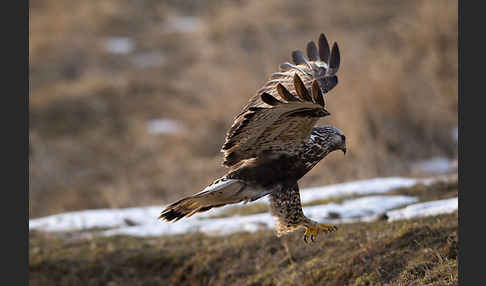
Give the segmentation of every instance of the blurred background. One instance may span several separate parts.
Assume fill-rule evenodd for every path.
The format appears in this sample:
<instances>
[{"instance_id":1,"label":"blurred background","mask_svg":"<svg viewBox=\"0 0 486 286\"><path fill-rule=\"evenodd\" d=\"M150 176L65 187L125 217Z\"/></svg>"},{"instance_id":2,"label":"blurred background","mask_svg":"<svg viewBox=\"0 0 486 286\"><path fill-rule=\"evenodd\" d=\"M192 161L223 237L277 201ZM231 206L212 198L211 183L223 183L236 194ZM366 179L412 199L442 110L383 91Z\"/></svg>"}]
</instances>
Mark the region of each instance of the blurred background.
<instances>
[{"instance_id":1,"label":"blurred background","mask_svg":"<svg viewBox=\"0 0 486 286\"><path fill-rule=\"evenodd\" d=\"M283 61L290 61L291 50L304 49L309 40L317 41L319 34L324 31L330 43L337 41L342 55L338 86L328 96L328 110L333 114L317 124L332 124L344 131L347 137L348 154L332 153L300 181L301 188L381 176L424 176L432 172L447 172L457 157L458 51L457 53L458 1L389 1L308 1L274 0L260 1L170 0L164 1L94 0L30 1L30 95L29 210L30 218L80 209L111 208L164 204L201 190L225 172L219 150L233 118Z\"/></svg>"}]
</instances>

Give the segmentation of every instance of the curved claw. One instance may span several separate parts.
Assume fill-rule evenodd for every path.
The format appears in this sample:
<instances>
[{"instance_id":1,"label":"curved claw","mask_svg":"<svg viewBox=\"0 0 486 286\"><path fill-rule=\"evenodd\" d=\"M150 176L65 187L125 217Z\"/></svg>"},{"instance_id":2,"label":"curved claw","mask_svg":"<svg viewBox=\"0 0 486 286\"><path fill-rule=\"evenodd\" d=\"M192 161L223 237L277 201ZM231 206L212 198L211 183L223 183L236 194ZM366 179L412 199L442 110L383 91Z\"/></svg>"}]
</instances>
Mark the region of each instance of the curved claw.
<instances>
[{"instance_id":1,"label":"curved claw","mask_svg":"<svg viewBox=\"0 0 486 286\"><path fill-rule=\"evenodd\" d=\"M306 231L305 231L303 239L304 239L305 243L308 243L308 237L310 237L311 241L314 242L317 237L319 232L326 232L324 233L334 232L338 230L337 226L328 224L314 224L316 225L312 225L306 226Z\"/></svg>"}]
</instances>

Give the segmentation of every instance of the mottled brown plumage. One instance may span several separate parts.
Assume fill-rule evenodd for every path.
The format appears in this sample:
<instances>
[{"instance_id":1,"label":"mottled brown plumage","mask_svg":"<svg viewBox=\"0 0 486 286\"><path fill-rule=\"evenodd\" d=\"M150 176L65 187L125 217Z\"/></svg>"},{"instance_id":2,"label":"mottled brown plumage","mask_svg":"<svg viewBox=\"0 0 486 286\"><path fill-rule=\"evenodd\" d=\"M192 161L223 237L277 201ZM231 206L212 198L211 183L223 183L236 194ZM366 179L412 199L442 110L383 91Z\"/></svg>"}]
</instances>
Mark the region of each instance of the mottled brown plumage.
<instances>
[{"instance_id":1,"label":"mottled brown plumage","mask_svg":"<svg viewBox=\"0 0 486 286\"><path fill-rule=\"evenodd\" d=\"M281 99L277 99L275 96L265 92L260 95L265 105L256 109L250 109L242 116L236 127L228 132L231 134L221 149L225 152L225 159L224 164L229 167L234 165L243 160L256 157L264 151L283 152L291 154L295 153L297 149L301 148L309 136L312 128L319 118L330 114L325 108L323 96L320 89L313 89L314 94L311 96L299 76L295 73L294 78L294 88L298 96L298 100L284 101L284 98L295 97L282 84L277 91Z\"/></svg>"},{"instance_id":2,"label":"mottled brown plumage","mask_svg":"<svg viewBox=\"0 0 486 286\"><path fill-rule=\"evenodd\" d=\"M302 210L298 186L298 181L329 153L339 149L346 153L346 144L343 132L332 126L313 127L319 118L331 115L326 109L325 95L338 83L336 74L340 63L340 54L336 43L331 52L326 38L322 33L318 41L319 51L313 41L307 44L307 53L310 61L299 51L293 51L292 57L296 65L285 63L280 66L280 72L273 74L270 79L256 94L236 117L234 122L227 134L226 140L222 147L224 154L224 163L229 169L225 175L199 193L182 199L170 205L162 211L160 217L168 221L176 221L184 217L189 217L196 213L229 204L253 201L270 194L270 210L277 219L277 230L279 234L294 230L299 227L306 227L304 239L313 239L321 231L327 232L336 230L336 227L315 222L305 216Z\"/></svg>"}]
</instances>

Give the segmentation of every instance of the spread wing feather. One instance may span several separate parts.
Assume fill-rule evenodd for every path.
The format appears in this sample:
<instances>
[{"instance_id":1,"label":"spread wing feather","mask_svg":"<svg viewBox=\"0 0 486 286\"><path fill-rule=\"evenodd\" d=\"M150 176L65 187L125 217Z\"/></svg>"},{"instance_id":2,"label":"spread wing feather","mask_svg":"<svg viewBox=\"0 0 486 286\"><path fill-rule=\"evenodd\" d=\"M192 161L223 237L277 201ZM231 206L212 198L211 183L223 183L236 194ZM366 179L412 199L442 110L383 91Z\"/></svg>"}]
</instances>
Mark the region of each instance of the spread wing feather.
<instances>
[{"instance_id":1,"label":"spread wing feather","mask_svg":"<svg viewBox=\"0 0 486 286\"><path fill-rule=\"evenodd\" d=\"M322 61L327 63L329 59L330 54L330 50L329 46L328 41L325 35L322 33L319 38L318 42L319 48L319 54L320 58Z\"/></svg>"},{"instance_id":2,"label":"spread wing feather","mask_svg":"<svg viewBox=\"0 0 486 286\"><path fill-rule=\"evenodd\" d=\"M337 85L337 78L336 74L340 63L340 55L338 46L335 42L331 52L325 35L321 33L318 43L318 49L312 40L306 45L308 60L301 51L292 51L293 64L287 62L280 65L280 71L271 75L270 79L262 86L235 118L233 124L227 133L226 139L221 151L225 153L223 165L230 167L243 160L258 156L262 152L268 151L281 152L293 152L302 146L309 136L313 126L319 118L330 114L324 109L326 102L322 96Z\"/></svg>"},{"instance_id":3,"label":"spread wing feather","mask_svg":"<svg viewBox=\"0 0 486 286\"><path fill-rule=\"evenodd\" d=\"M314 42L313 41L309 41L307 45L307 54L310 60L313 61L317 61L319 59L318 56L318 51L316 46Z\"/></svg>"}]
</instances>

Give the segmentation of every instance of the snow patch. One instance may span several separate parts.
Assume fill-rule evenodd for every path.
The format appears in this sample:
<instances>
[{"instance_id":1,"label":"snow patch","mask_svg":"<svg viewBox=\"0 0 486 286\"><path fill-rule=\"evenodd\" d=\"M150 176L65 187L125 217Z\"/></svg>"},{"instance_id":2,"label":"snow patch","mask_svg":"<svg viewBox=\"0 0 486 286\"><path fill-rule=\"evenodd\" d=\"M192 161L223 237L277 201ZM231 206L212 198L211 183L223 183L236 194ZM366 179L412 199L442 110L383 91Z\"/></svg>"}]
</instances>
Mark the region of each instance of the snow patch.
<instances>
[{"instance_id":1,"label":"snow patch","mask_svg":"<svg viewBox=\"0 0 486 286\"><path fill-rule=\"evenodd\" d=\"M169 223L161 222L157 218L164 207L158 206L118 209L100 209L79 211L60 214L29 220L29 229L57 232L61 231L82 230L98 228L111 228L103 233L106 235L123 234L144 236L149 235L167 235L193 232L218 233L230 233L236 231L256 231L260 229L274 227L274 222L269 213L264 213L246 216L236 216L225 218L210 218L213 216L235 206L231 205L205 212L196 214L189 218L181 220L176 223ZM369 196L355 199L344 200L342 204L333 203L322 205L304 207L304 214L316 220L326 220L335 223L342 223L358 221L370 221L373 217L392 209L417 202L416 197L398 196ZM354 194L363 194L384 193L397 188L413 186L417 184L432 184L445 179L441 178L414 179L399 178L380 178L340 184L317 188L302 189L301 193L302 201L308 203L317 200ZM387 212L390 219L409 216L413 218L413 213L421 213L425 215L446 209L441 205L435 205L431 203L419 204L400 210ZM264 198L258 201L268 202L268 199ZM330 217L337 217L337 220L331 220ZM457 209L457 197L454 208Z\"/></svg>"},{"instance_id":2,"label":"snow patch","mask_svg":"<svg viewBox=\"0 0 486 286\"><path fill-rule=\"evenodd\" d=\"M458 197L454 198L427 202L410 205L404 208L387 212L388 220L391 221L403 219L409 219L417 217L432 216L451 213L458 210Z\"/></svg>"},{"instance_id":3,"label":"snow patch","mask_svg":"<svg viewBox=\"0 0 486 286\"><path fill-rule=\"evenodd\" d=\"M246 229L255 231L262 228L271 228L275 225L270 213L264 213L246 216L236 216L225 218L207 218L208 213L201 213L174 223L161 222L157 218L163 208L159 206L136 208L87 210L54 215L29 221L29 229L36 229L55 232L99 228L119 228L104 233L134 233L140 229L140 234L156 232L160 234L176 234L200 231L205 232L213 232L219 229L219 225L225 225L225 231L231 232L233 228L239 230ZM351 218L378 214L390 209L417 201L416 197L400 196L371 196L362 198L346 200L341 204L334 203L323 205L304 207L304 213L311 218L318 220L326 219L330 213L337 213L342 218Z\"/></svg>"},{"instance_id":4,"label":"snow patch","mask_svg":"<svg viewBox=\"0 0 486 286\"><path fill-rule=\"evenodd\" d=\"M135 48L135 44L134 44L133 40L127 37L113 37L105 39L104 46L105 50L111 53L118 54L127 54L133 52Z\"/></svg>"},{"instance_id":5,"label":"snow patch","mask_svg":"<svg viewBox=\"0 0 486 286\"><path fill-rule=\"evenodd\" d=\"M190 218L185 220L181 220L176 223L157 223L135 226L123 227L102 232L104 236L121 235L139 236L142 237L149 236L172 235L199 232L214 235L225 235L240 231L253 232L264 229L273 229L275 226L274 218L268 213L263 213L245 216L236 216L225 218L206 219L202 220L195 218ZM341 204L330 204L304 207L304 211L305 215L314 220L322 222L329 221L326 217L331 213L338 213L341 218L355 218L363 216L369 216L383 213L387 210L408 204L416 202L418 198L407 196L371 196L363 198L346 200Z\"/></svg>"},{"instance_id":6,"label":"snow patch","mask_svg":"<svg viewBox=\"0 0 486 286\"><path fill-rule=\"evenodd\" d=\"M369 196L367 197L346 200L341 204L332 203L323 205L304 207L304 211L306 215L317 220L328 217L332 213L336 214L341 218L353 218L362 217L384 213L387 210L401 206L417 202L418 198L409 196Z\"/></svg>"},{"instance_id":7,"label":"snow patch","mask_svg":"<svg viewBox=\"0 0 486 286\"><path fill-rule=\"evenodd\" d=\"M387 178L377 178L332 185L322 187L306 188L301 191L301 199L303 203L307 203L318 200L328 199L332 197L339 197L351 195L356 195L379 194L386 193L394 189L410 187L423 182L419 179L396 177L389 177Z\"/></svg>"},{"instance_id":8,"label":"snow patch","mask_svg":"<svg viewBox=\"0 0 486 286\"><path fill-rule=\"evenodd\" d=\"M147 131L151 134L173 134L181 132L183 129L182 124L178 121L166 119L152 119L154 120L149 120L147 123Z\"/></svg>"},{"instance_id":9,"label":"snow patch","mask_svg":"<svg viewBox=\"0 0 486 286\"><path fill-rule=\"evenodd\" d=\"M353 195L359 195L382 194L400 188L405 188L414 186L418 184L431 184L436 182L439 180L434 178L426 179L420 179L397 177L390 177L386 178L377 178L350 182L319 187L307 188L300 190L301 203L306 204L316 201ZM204 216L211 216L218 215L232 208L244 206L244 202L239 204L227 205L223 207L212 210ZM256 202L269 204L269 199L266 197L263 197Z\"/></svg>"},{"instance_id":10,"label":"snow patch","mask_svg":"<svg viewBox=\"0 0 486 286\"><path fill-rule=\"evenodd\" d=\"M61 231L79 230L97 228L112 228L126 226L128 221L135 224L144 224L157 222L157 218L160 214L161 208L160 206L153 206L149 207L132 208L118 209L104 209L86 210L59 214L36 219L29 220L29 229L36 229L56 232Z\"/></svg>"}]
</instances>

